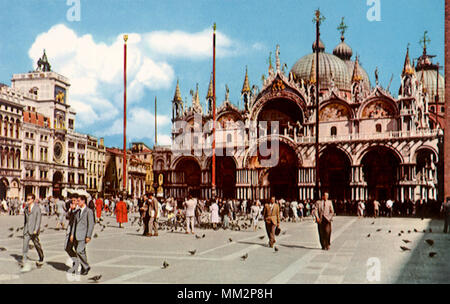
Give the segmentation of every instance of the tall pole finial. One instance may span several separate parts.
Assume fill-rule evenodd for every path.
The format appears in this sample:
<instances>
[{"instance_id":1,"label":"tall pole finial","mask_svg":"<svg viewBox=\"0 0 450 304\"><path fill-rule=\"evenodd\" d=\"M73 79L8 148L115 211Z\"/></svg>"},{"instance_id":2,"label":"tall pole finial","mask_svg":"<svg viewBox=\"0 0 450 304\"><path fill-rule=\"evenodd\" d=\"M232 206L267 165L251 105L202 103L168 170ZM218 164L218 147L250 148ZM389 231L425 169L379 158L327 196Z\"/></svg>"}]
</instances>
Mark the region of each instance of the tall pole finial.
<instances>
[{"instance_id":1,"label":"tall pole finial","mask_svg":"<svg viewBox=\"0 0 450 304\"><path fill-rule=\"evenodd\" d=\"M337 29L341 34L341 39L343 42L344 38L344 35L346 31L346 30L348 27L344 22L344 17L342 17L341 20L341 22L337 28Z\"/></svg>"},{"instance_id":2,"label":"tall pole finial","mask_svg":"<svg viewBox=\"0 0 450 304\"><path fill-rule=\"evenodd\" d=\"M127 43L128 37L128 35L126 34L124 35L123 36L124 42Z\"/></svg>"},{"instance_id":3,"label":"tall pole finial","mask_svg":"<svg viewBox=\"0 0 450 304\"><path fill-rule=\"evenodd\" d=\"M428 43L432 42L431 41L427 35L428 31L426 29L424 32L423 38L419 41L420 42L418 43L423 45L424 53L426 50L427 43Z\"/></svg>"},{"instance_id":4,"label":"tall pole finial","mask_svg":"<svg viewBox=\"0 0 450 304\"><path fill-rule=\"evenodd\" d=\"M213 26L213 30L215 33L216 29L216 23L214 23Z\"/></svg>"}]
</instances>

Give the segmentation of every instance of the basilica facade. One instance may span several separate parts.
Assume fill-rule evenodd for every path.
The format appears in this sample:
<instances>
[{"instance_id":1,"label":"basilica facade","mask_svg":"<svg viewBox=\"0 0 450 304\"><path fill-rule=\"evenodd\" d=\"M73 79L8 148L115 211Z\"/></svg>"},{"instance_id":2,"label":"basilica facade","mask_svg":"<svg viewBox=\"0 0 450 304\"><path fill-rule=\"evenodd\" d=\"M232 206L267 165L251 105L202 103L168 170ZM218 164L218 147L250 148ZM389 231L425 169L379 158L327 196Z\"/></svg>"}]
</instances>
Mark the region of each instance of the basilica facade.
<instances>
[{"instance_id":1,"label":"basilica facade","mask_svg":"<svg viewBox=\"0 0 450 304\"><path fill-rule=\"evenodd\" d=\"M224 101L216 110L215 136L216 156L216 192L219 197L246 199L266 199L272 196L288 199L313 199L316 163L315 154L316 107L315 102L316 86L319 85L319 157L317 161L321 191L329 191L331 199L364 200L374 198L379 200L392 199L401 201L440 199L442 184L441 178L443 129L441 116L444 103L444 79L424 46L422 56L412 61L407 48L404 62L399 63L400 88L396 97L378 83L378 70L374 72L376 83L371 83L357 56L353 58L353 52L342 34L341 41L329 54L322 42L313 45L313 52L302 57L287 71L280 63L279 45L276 50L276 63L270 65L261 87L251 86L246 72L242 89L243 108L238 108L230 102L228 88ZM181 98L180 83L177 84L172 102L172 146L156 147L153 152L153 172L161 182L165 196L183 198L189 193L202 198L210 198L212 194L212 116L213 89L211 80L206 98L207 108L203 109L200 104L198 90L192 92L192 106L187 107ZM316 49L319 53L319 78L317 84L315 54ZM277 146L271 153L267 153L268 147ZM276 162L268 162L274 155Z\"/></svg>"}]
</instances>

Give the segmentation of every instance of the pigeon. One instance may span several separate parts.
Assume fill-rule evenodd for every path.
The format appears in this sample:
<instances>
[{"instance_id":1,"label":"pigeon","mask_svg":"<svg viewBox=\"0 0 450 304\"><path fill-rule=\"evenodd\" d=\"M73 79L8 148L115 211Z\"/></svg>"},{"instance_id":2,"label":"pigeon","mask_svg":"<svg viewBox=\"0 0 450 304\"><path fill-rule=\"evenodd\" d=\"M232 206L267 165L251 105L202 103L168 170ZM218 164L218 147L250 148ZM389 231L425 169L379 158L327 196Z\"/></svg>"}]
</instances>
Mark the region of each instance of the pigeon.
<instances>
[{"instance_id":1,"label":"pigeon","mask_svg":"<svg viewBox=\"0 0 450 304\"><path fill-rule=\"evenodd\" d=\"M262 239L260 240L264 239L265 236L260 236L259 239Z\"/></svg>"},{"instance_id":2,"label":"pigeon","mask_svg":"<svg viewBox=\"0 0 450 304\"><path fill-rule=\"evenodd\" d=\"M11 227L10 226L9 231L14 231L14 229L15 228Z\"/></svg>"},{"instance_id":3,"label":"pigeon","mask_svg":"<svg viewBox=\"0 0 450 304\"><path fill-rule=\"evenodd\" d=\"M424 241L429 245L432 246L434 245L434 241L430 239L428 239Z\"/></svg>"},{"instance_id":4,"label":"pigeon","mask_svg":"<svg viewBox=\"0 0 450 304\"><path fill-rule=\"evenodd\" d=\"M414 232L418 232L418 230L414 228Z\"/></svg>"},{"instance_id":5,"label":"pigeon","mask_svg":"<svg viewBox=\"0 0 450 304\"><path fill-rule=\"evenodd\" d=\"M275 246L274 249L275 252L278 252L279 248L278 250L278 247Z\"/></svg>"},{"instance_id":6,"label":"pigeon","mask_svg":"<svg viewBox=\"0 0 450 304\"><path fill-rule=\"evenodd\" d=\"M44 229L40 231L40 233L44 233L46 231Z\"/></svg>"},{"instance_id":7,"label":"pigeon","mask_svg":"<svg viewBox=\"0 0 450 304\"><path fill-rule=\"evenodd\" d=\"M206 234L204 234L203 233L202 238L205 238L206 236Z\"/></svg>"},{"instance_id":8,"label":"pigeon","mask_svg":"<svg viewBox=\"0 0 450 304\"><path fill-rule=\"evenodd\" d=\"M404 246L400 246L400 248L404 251L412 250L409 248Z\"/></svg>"},{"instance_id":9,"label":"pigeon","mask_svg":"<svg viewBox=\"0 0 450 304\"><path fill-rule=\"evenodd\" d=\"M368 234L367 236L369 239L370 235L370 234Z\"/></svg>"},{"instance_id":10,"label":"pigeon","mask_svg":"<svg viewBox=\"0 0 450 304\"><path fill-rule=\"evenodd\" d=\"M229 238L229 242L232 242L233 241L232 238Z\"/></svg>"},{"instance_id":11,"label":"pigeon","mask_svg":"<svg viewBox=\"0 0 450 304\"><path fill-rule=\"evenodd\" d=\"M49 227L48 226L48 224L44 225L45 228Z\"/></svg>"},{"instance_id":12,"label":"pigeon","mask_svg":"<svg viewBox=\"0 0 450 304\"><path fill-rule=\"evenodd\" d=\"M243 260L246 260L248 257L248 253L244 254L246 255L241 256L242 261Z\"/></svg>"},{"instance_id":13,"label":"pigeon","mask_svg":"<svg viewBox=\"0 0 450 304\"><path fill-rule=\"evenodd\" d=\"M188 251L191 255L195 255L196 251L196 248L195 250L189 251Z\"/></svg>"},{"instance_id":14,"label":"pigeon","mask_svg":"<svg viewBox=\"0 0 450 304\"><path fill-rule=\"evenodd\" d=\"M407 243L405 244L412 242L406 239L405 239L401 241L405 242L403 243Z\"/></svg>"},{"instance_id":15,"label":"pigeon","mask_svg":"<svg viewBox=\"0 0 450 304\"><path fill-rule=\"evenodd\" d=\"M382 230L380 227L379 229L375 230L378 232Z\"/></svg>"},{"instance_id":16,"label":"pigeon","mask_svg":"<svg viewBox=\"0 0 450 304\"><path fill-rule=\"evenodd\" d=\"M94 235L94 238L97 238L98 236L98 234L96 232Z\"/></svg>"},{"instance_id":17,"label":"pigeon","mask_svg":"<svg viewBox=\"0 0 450 304\"><path fill-rule=\"evenodd\" d=\"M429 255L429 257L433 257L438 253L434 252L430 252Z\"/></svg>"},{"instance_id":18,"label":"pigeon","mask_svg":"<svg viewBox=\"0 0 450 304\"><path fill-rule=\"evenodd\" d=\"M405 232L402 230L399 232L403 234Z\"/></svg>"},{"instance_id":19,"label":"pigeon","mask_svg":"<svg viewBox=\"0 0 450 304\"><path fill-rule=\"evenodd\" d=\"M7 251L7 249L3 247L0 247L0 251Z\"/></svg>"},{"instance_id":20,"label":"pigeon","mask_svg":"<svg viewBox=\"0 0 450 304\"><path fill-rule=\"evenodd\" d=\"M372 222L371 225L374 225L375 223L376 222Z\"/></svg>"},{"instance_id":21,"label":"pigeon","mask_svg":"<svg viewBox=\"0 0 450 304\"><path fill-rule=\"evenodd\" d=\"M20 227L16 229L16 231L17 233L20 229Z\"/></svg>"},{"instance_id":22,"label":"pigeon","mask_svg":"<svg viewBox=\"0 0 450 304\"><path fill-rule=\"evenodd\" d=\"M426 230L424 228L423 233L426 233Z\"/></svg>"},{"instance_id":23,"label":"pigeon","mask_svg":"<svg viewBox=\"0 0 450 304\"><path fill-rule=\"evenodd\" d=\"M411 230L408 230L408 233L411 233Z\"/></svg>"},{"instance_id":24,"label":"pigeon","mask_svg":"<svg viewBox=\"0 0 450 304\"><path fill-rule=\"evenodd\" d=\"M8 237L8 238L12 238L14 234L10 234Z\"/></svg>"},{"instance_id":25,"label":"pigeon","mask_svg":"<svg viewBox=\"0 0 450 304\"><path fill-rule=\"evenodd\" d=\"M139 232L140 229L137 229L136 232Z\"/></svg>"},{"instance_id":26,"label":"pigeon","mask_svg":"<svg viewBox=\"0 0 450 304\"><path fill-rule=\"evenodd\" d=\"M286 231L284 231L280 234L285 235L286 233Z\"/></svg>"},{"instance_id":27,"label":"pigeon","mask_svg":"<svg viewBox=\"0 0 450 304\"><path fill-rule=\"evenodd\" d=\"M391 233L391 230L389 230L388 233Z\"/></svg>"},{"instance_id":28,"label":"pigeon","mask_svg":"<svg viewBox=\"0 0 450 304\"><path fill-rule=\"evenodd\" d=\"M398 236L401 236L403 234L399 233L398 232Z\"/></svg>"},{"instance_id":29,"label":"pigeon","mask_svg":"<svg viewBox=\"0 0 450 304\"><path fill-rule=\"evenodd\" d=\"M92 277L87 280L90 280L96 283L101 279L102 275L99 275Z\"/></svg>"},{"instance_id":30,"label":"pigeon","mask_svg":"<svg viewBox=\"0 0 450 304\"><path fill-rule=\"evenodd\" d=\"M164 269L168 267L170 265L165 261L164 260L162 267L162 269Z\"/></svg>"},{"instance_id":31,"label":"pigeon","mask_svg":"<svg viewBox=\"0 0 450 304\"><path fill-rule=\"evenodd\" d=\"M196 240L197 239L200 239L201 237L202 236L195 235Z\"/></svg>"}]
</instances>

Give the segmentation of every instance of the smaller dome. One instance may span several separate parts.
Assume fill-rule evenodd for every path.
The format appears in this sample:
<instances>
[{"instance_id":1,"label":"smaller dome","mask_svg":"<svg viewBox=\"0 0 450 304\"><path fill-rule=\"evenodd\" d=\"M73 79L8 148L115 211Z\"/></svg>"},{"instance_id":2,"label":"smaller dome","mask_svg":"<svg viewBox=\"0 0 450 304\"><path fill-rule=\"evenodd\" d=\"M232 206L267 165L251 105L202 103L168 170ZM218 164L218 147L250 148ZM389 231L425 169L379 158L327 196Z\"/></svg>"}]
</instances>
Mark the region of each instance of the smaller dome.
<instances>
[{"instance_id":1,"label":"smaller dome","mask_svg":"<svg viewBox=\"0 0 450 304\"><path fill-rule=\"evenodd\" d=\"M319 39L319 52L324 52L325 48L325 46L322 41L323 40ZM316 41L314 41L312 45L312 49L314 53L316 50Z\"/></svg>"},{"instance_id":2,"label":"smaller dome","mask_svg":"<svg viewBox=\"0 0 450 304\"><path fill-rule=\"evenodd\" d=\"M337 56L338 57L343 60L350 60L350 57L351 59L353 53L351 47L344 42L344 38L342 35L341 39L341 43L336 46L333 51L333 55Z\"/></svg>"},{"instance_id":3,"label":"smaller dome","mask_svg":"<svg viewBox=\"0 0 450 304\"><path fill-rule=\"evenodd\" d=\"M425 69L416 72L416 77L419 82L422 81L423 76L423 88L428 93L429 103L435 103L434 99L436 94L437 82L437 71L430 69ZM444 78L439 72L439 103L445 103L445 83Z\"/></svg>"}]
</instances>

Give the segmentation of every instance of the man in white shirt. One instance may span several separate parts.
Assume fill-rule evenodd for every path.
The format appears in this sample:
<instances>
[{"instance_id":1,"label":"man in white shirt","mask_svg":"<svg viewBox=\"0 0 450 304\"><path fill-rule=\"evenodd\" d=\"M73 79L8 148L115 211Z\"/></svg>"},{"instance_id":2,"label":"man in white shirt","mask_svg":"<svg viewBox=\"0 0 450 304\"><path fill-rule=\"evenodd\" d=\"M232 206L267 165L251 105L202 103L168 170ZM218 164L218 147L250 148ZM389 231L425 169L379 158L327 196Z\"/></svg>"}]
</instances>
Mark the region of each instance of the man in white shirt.
<instances>
[{"instance_id":1,"label":"man in white shirt","mask_svg":"<svg viewBox=\"0 0 450 304\"><path fill-rule=\"evenodd\" d=\"M195 209L197 204L197 200L190 195L189 194L188 199L185 203L186 217L186 234L190 233L194 234L195 213Z\"/></svg>"},{"instance_id":2,"label":"man in white shirt","mask_svg":"<svg viewBox=\"0 0 450 304\"><path fill-rule=\"evenodd\" d=\"M387 212L389 217L392 217L392 214L393 202L390 198L386 203Z\"/></svg>"}]
</instances>

